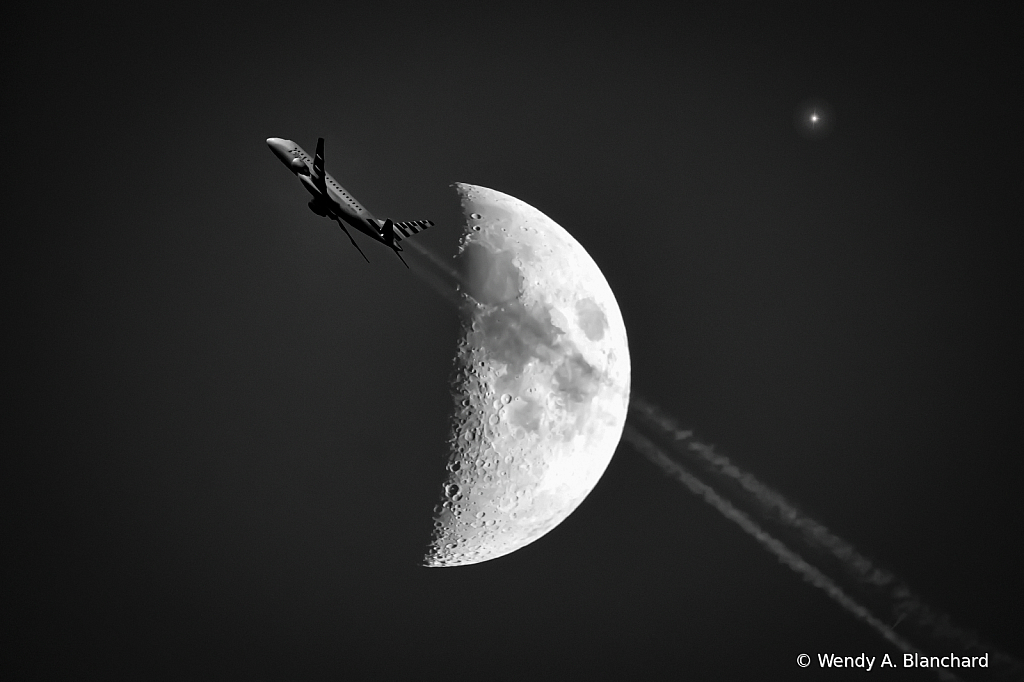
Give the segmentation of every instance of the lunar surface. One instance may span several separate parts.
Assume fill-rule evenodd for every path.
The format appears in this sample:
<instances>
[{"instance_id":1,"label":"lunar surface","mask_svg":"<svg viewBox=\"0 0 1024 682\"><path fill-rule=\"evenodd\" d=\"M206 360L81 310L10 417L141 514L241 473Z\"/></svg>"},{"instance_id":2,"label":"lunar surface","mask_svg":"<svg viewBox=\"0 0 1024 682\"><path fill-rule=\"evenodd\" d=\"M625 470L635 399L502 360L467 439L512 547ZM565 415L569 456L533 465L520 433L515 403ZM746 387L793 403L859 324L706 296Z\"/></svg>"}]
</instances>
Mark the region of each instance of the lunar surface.
<instances>
[{"instance_id":1,"label":"lunar surface","mask_svg":"<svg viewBox=\"0 0 1024 682\"><path fill-rule=\"evenodd\" d=\"M433 537L423 563L432 567L474 564L505 555L543 536L567 517L591 491L607 467L622 434L629 399L630 365L625 326L611 289L594 261L571 235L545 215L514 197L487 188L460 183L456 185L467 221L458 256L461 274L462 327L452 388L456 401L440 503L435 508Z\"/></svg>"}]
</instances>

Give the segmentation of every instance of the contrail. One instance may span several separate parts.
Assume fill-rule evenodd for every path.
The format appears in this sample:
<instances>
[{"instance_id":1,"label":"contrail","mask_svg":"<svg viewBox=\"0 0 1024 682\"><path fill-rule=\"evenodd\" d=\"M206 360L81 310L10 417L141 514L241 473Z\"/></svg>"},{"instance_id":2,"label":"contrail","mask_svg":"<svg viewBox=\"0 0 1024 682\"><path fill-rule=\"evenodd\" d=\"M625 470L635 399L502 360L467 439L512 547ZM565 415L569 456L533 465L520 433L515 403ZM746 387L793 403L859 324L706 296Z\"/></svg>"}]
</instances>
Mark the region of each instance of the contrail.
<instances>
[{"instance_id":1,"label":"contrail","mask_svg":"<svg viewBox=\"0 0 1024 682\"><path fill-rule=\"evenodd\" d=\"M989 655L989 672L1007 680L1024 680L1024 666L1013 657L981 639L974 633L955 626L948 616L934 610L891 572L880 567L822 524L809 517L783 496L709 446L695 440L691 431L682 428L662 410L634 392L630 402L631 415L622 436L646 458L680 481L740 527L808 582L822 590L849 612L906 653L921 651L876 615L880 610L889 612L889 621L912 626L940 646L953 646L966 655ZM812 551L827 558L833 569L851 577L859 591L866 592L876 612L854 599L841 588L837 580L811 564L752 520L748 514L737 507L737 502L752 505L763 519L797 532ZM421 243L410 239L407 243L423 258L410 258L413 272L451 305L460 307L463 278L454 267ZM684 457L717 482L715 488L698 479L640 431L668 439L670 451ZM954 681L960 679L936 667L940 679Z\"/></svg>"},{"instance_id":2,"label":"contrail","mask_svg":"<svg viewBox=\"0 0 1024 682\"><path fill-rule=\"evenodd\" d=\"M726 457L715 452L712 447L693 440L693 432L682 428L661 410L635 393L631 398L630 407L643 423L658 430L671 438L674 444L674 449L699 463L706 470L737 482L758 503L762 510L782 522L800 531L811 544L824 548L843 561L849 570L861 580L874 585L885 586L890 584L896 579L891 573L875 567L871 561L856 551L850 544L833 534L823 525L806 516L783 496L761 482L749 472L742 471Z\"/></svg>"},{"instance_id":3,"label":"contrail","mask_svg":"<svg viewBox=\"0 0 1024 682\"><path fill-rule=\"evenodd\" d=\"M459 295L462 283L462 278L455 268L443 260L432 251L415 240L408 240L407 244L414 250L425 258L427 262L417 258L410 258L411 268L415 274L427 283L437 293L451 305L458 308L460 300Z\"/></svg>"},{"instance_id":4,"label":"contrail","mask_svg":"<svg viewBox=\"0 0 1024 682\"><path fill-rule=\"evenodd\" d=\"M1024 666L1012 656L983 640L975 633L955 626L948 615L935 611L891 572L878 566L847 542L801 511L783 496L708 446L693 439L693 432L682 428L659 408L634 393L631 398L630 409L639 423L669 438L672 450L682 455L718 480L739 485L737 493L743 499L754 504L763 516L797 531L812 549L829 554L837 560L843 571L854 578L862 589L866 589L890 611L890 617L916 625L935 643L929 648L939 651L941 647L954 646L966 656L989 654L990 672L1010 681L1024 679ZM640 451L665 469L664 462L654 460L649 452ZM727 517L739 523L736 519L722 511ZM636 448L635 437L629 440ZM882 625L892 633L892 628ZM667 460L679 466L674 460Z\"/></svg>"},{"instance_id":5,"label":"contrail","mask_svg":"<svg viewBox=\"0 0 1024 682\"><path fill-rule=\"evenodd\" d=\"M681 482L695 494L701 497L724 516L738 525L780 561L800 575L805 581L822 590L831 598L856 617L877 631L884 638L906 653L923 653L885 623L877 618L865 607L846 594L838 584L785 545L764 530L744 512L738 509L731 503L673 459L630 424L626 424L622 437L650 461ZM950 682L958 682L961 678L938 668L939 678Z\"/></svg>"},{"instance_id":6,"label":"contrail","mask_svg":"<svg viewBox=\"0 0 1024 682\"><path fill-rule=\"evenodd\" d=\"M455 268L422 244L414 240L407 242L412 248L425 257L441 272L443 273L456 285L461 282L462 278Z\"/></svg>"}]
</instances>

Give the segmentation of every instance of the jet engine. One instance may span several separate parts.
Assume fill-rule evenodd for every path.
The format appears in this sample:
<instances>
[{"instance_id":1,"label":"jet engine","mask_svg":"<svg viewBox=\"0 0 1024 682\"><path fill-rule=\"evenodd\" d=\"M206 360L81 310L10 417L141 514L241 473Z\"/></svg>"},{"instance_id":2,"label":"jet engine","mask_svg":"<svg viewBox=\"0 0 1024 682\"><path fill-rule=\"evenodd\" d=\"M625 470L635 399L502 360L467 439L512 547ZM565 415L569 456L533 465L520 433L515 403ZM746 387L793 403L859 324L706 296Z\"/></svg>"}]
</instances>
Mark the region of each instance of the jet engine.
<instances>
[{"instance_id":1,"label":"jet engine","mask_svg":"<svg viewBox=\"0 0 1024 682\"><path fill-rule=\"evenodd\" d=\"M309 200L308 205L311 211L320 216L325 217L329 216L326 209L315 200Z\"/></svg>"},{"instance_id":2,"label":"jet engine","mask_svg":"<svg viewBox=\"0 0 1024 682\"><path fill-rule=\"evenodd\" d=\"M308 168L305 162L299 157L294 157L289 165L293 170L302 174L308 174Z\"/></svg>"}]
</instances>

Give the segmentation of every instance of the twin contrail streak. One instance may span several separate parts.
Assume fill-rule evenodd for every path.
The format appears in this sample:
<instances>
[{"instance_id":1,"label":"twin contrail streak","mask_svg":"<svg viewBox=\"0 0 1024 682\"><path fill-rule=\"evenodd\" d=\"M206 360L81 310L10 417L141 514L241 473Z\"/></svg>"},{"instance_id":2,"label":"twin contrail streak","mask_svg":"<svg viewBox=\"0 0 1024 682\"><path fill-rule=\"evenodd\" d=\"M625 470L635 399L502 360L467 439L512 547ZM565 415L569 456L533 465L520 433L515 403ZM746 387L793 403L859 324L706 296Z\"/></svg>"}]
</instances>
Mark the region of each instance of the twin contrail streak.
<instances>
[{"instance_id":1,"label":"twin contrail streak","mask_svg":"<svg viewBox=\"0 0 1024 682\"><path fill-rule=\"evenodd\" d=\"M764 530L744 512L738 509L731 503L673 459L631 425L626 424L622 437L650 461L675 478L728 519L738 525L781 562L793 570L809 583L820 589L854 616L867 624L902 651L909 653L922 652L876 617L865 607L846 594L838 584L785 545ZM951 682L957 682L959 678L944 671L939 671L939 678Z\"/></svg>"},{"instance_id":2,"label":"twin contrail streak","mask_svg":"<svg viewBox=\"0 0 1024 682\"><path fill-rule=\"evenodd\" d=\"M408 240L407 244L416 252L424 257L427 263L417 258L410 258L411 269L450 304L457 308L459 307L459 290L462 280L461 276L450 264L445 262L431 250L415 240Z\"/></svg>"},{"instance_id":3,"label":"twin contrail streak","mask_svg":"<svg viewBox=\"0 0 1024 682\"><path fill-rule=\"evenodd\" d=\"M738 484L737 500L751 502L762 517L795 530L813 550L831 555L862 590L866 588L873 601L881 601L890 618L916 625L931 643L932 652L948 653L948 647L955 647L965 656L989 654L990 672L1008 680L1024 678L1024 666L1013 657L979 638L976 634L955 626L947 615L936 612L891 572L879 567L850 544L801 511L783 496L709 446L694 440L692 431L683 429L656 406L634 393L629 405L637 425L627 424L623 437L636 449L745 530L782 561L905 652L922 652L905 638L842 590L837 583L765 531L744 512L693 474L636 429L642 426L669 439L671 450L683 456L713 478L727 483ZM935 669L941 679L958 679L939 669Z\"/></svg>"},{"instance_id":4,"label":"twin contrail streak","mask_svg":"<svg viewBox=\"0 0 1024 682\"><path fill-rule=\"evenodd\" d=\"M693 432L682 428L662 411L651 403L635 395L631 399L631 407L640 420L669 436L676 445L675 450L680 451L703 464L706 470L737 482L759 506L763 512L799 531L810 544L826 549L843 562L849 572L865 583L882 587L893 584L896 580L893 574L876 566L847 542L831 533L826 527L807 516L780 494L761 482L749 472L742 471L726 457L715 452L713 448L693 440ZM899 609L899 615L906 615L903 609Z\"/></svg>"}]
</instances>

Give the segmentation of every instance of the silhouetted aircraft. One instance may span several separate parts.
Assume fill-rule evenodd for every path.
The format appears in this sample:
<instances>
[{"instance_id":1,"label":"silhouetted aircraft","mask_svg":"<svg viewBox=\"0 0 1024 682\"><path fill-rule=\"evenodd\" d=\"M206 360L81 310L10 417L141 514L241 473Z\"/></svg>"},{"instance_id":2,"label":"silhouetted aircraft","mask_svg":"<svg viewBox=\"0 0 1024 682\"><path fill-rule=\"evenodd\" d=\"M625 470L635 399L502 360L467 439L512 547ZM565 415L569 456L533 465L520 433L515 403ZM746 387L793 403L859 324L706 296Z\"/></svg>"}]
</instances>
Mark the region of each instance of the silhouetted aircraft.
<instances>
[{"instance_id":1,"label":"silhouetted aircraft","mask_svg":"<svg viewBox=\"0 0 1024 682\"><path fill-rule=\"evenodd\" d=\"M365 260L369 261L346 228L347 224L392 249L402 262L408 267L399 252L403 250L398 242L434 225L432 221L422 220L404 222L394 222L390 219L378 220L324 170L324 138L318 138L315 157L311 159L297 144L290 140L271 137L266 142L274 153L296 176L313 197L308 203L309 208L316 214L336 221Z\"/></svg>"}]
</instances>

